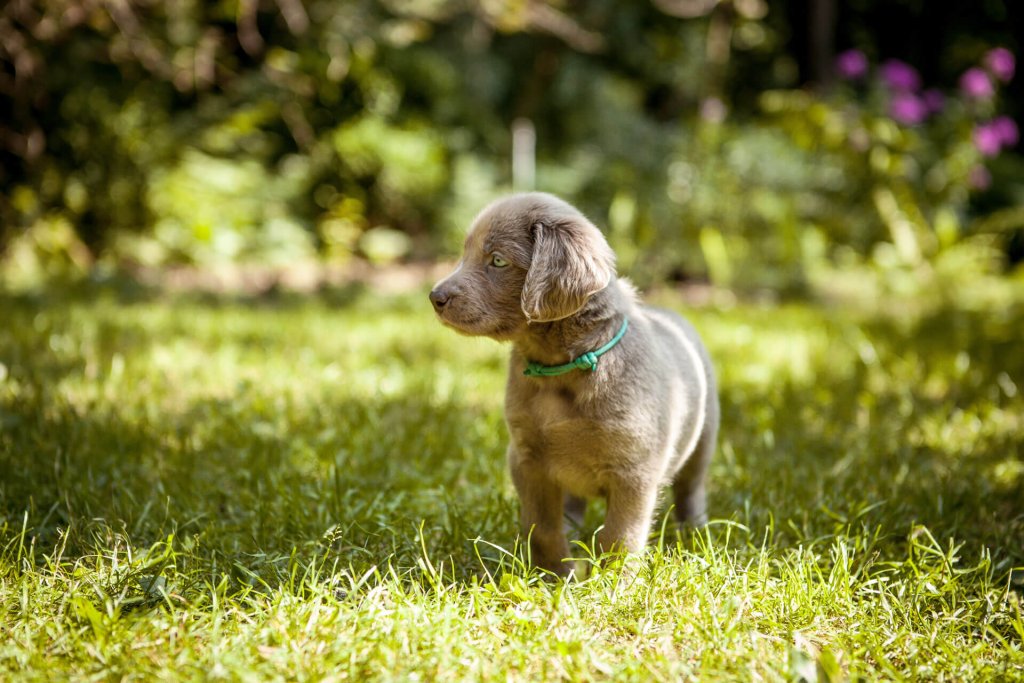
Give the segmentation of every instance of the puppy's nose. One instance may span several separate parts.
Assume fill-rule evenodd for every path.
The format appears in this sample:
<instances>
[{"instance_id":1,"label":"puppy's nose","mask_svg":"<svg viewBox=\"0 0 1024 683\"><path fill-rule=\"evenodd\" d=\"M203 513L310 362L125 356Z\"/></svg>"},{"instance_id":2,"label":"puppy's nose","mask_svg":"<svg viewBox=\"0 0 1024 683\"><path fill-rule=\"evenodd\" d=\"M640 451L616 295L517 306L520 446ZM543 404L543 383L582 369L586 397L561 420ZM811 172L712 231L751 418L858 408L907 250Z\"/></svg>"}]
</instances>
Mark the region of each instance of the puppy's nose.
<instances>
[{"instance_id":1,"label":"puppy's nose","mask_svg":"<svg viewBox=\"0 0 1024 683\"><path fill-rule=\"evenodd\" d=\"M449 292L442 288L436 288L429 293L429 298L433 305L435 310L439 311L447 304L450 299Z\"/></svg>"}]
</instances>

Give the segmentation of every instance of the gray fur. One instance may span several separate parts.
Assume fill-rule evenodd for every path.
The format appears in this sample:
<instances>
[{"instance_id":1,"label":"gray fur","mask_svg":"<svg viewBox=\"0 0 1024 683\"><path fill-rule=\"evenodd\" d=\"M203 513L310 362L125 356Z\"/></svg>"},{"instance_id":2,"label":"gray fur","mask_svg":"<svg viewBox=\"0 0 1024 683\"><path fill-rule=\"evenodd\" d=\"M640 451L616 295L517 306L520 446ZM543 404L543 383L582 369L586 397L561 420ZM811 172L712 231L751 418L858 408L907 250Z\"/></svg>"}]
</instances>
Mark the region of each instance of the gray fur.
<instances>
[{"instance_id":1,"label":"gray fur","mask_svg":"<svg viewBox=\"0 0 1024 683\"><path fill-rule=\"evenodd\" d=\"M505 406L510 438L508 456L512 477L521 501L521 526L530 539L534 564L561 574L569 574L569 549L562 518L567 513L578 521L582 509L579 499L606 497L608 514L597 538L602 551L639 552L645 547L661 487L673 484L677 517L684 523L702 524L705 518L705 473L716 444L719 416L717 389L710 359L694 328L678 314L641 305L631 284L615 276L614 256L599 230L572 206L548 194L528 193L503 198L486 207L473 222L458 270L437 284L430 296L441 321L458 332L512 342ZM556 366L607 343L617 332L625 316L630 320L629 330L617 346L600 358L596 372L578 370L556 377L523 377L527 360ZM495 253L509 263L503 268L491 263Z\"/></svg>"}]
</instances>

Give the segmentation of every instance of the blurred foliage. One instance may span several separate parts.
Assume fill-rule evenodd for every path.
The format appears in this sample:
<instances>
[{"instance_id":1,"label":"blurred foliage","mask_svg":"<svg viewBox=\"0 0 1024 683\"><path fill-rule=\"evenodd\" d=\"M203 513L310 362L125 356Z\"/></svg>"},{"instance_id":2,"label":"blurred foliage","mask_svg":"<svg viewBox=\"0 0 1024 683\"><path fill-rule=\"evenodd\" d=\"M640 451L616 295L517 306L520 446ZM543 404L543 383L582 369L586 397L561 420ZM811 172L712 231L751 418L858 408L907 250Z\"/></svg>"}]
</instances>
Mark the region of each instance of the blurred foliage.
<instances>
[{"instance_id":1,"label":"blurred foliage","mask_svg":"<svg viewBox=\"0 0 1024 683\"><path fill-rule=\"evenodd\" d=\"M10 267L51 275L66 268L236 261L290 263L318 257L341 262L355 255L377 262L455 252L466 224L487 200L511 189L511 130L514 120L531 120L537 137L536 187L567 196L607 230L621 258L621 269L643 284L662 279L709 278L719 285L799 290L843 267L929 275L942 255L958 249L956 263L998 271L1020 245L1023 163L1011 151L985 161L971 139L979 113L952 93L942 114L926 122L900 122L879 85L837 84L831 62L835 46L856 45L875 61L894 56L926 63L929 82L951 93L959 75L995 45L1018 46L1012 2L994 0L965 18L956 11L872 0L841 7L833 0L769 3L759 0L656 0L652 3L395 0L223 0L215 3L93 0L14 0L0 13L0 187L0 246ZM989 102L991 113L1020 113L1021 94L1016 80ZM917 22L926 22L942 44L894 40ZM895 17L891 24L873 23L884 7ZM989 182L980 188L977 169L984 160Z\"/></svg>"}]
</instances>

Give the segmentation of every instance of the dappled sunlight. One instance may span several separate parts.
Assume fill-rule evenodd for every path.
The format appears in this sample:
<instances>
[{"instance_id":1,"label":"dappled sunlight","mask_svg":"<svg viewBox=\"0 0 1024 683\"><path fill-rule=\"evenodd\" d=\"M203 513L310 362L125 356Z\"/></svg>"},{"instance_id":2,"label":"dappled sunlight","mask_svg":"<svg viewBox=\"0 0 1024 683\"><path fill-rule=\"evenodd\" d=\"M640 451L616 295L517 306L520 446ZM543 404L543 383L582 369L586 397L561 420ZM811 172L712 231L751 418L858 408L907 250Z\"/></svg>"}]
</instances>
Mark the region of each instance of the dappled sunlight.
<instances>
[{"instance_id":1,"label":"dappled sunlight","mask_svg":"<svg viewBox=\"0 0 1024 683\"><path fill-rule=\"evenodd\" d=\"M9 375L4 380L7 467L12 473L2 490L5 510L34 509L42 515L33 530L41 542L54 543L58 532L81 515L120 522L136 543L148 544L173 532L183 537L201 530L215 556L265 548L278 552L315 542L328 527L346 526L348 547L372 546L367 558L414 552L402 539L423 519L442 521L446 509L472 500L454 491L479 491L483 496L504 495L504 432L499 410L503 380L495 356L500 346L455 352L465 366L452 361L452 345L429 311L405 313L406 302L397 300L380 308L326 308L314 302L285 309L211 308L189 303L145 303L126 306L57 304L41 310L15 302L14 312L36 322L4 337L1 347ZM23 447L35 428L52 439L43 450ZM504 538L514 529L514 515L495 516L505 525ZM88 548L89 539L72 533L71 548ZM41 467L40 456L52 451L55 467ZM361 520L358 511L383 494L375 503ZM486 397L479 406L465 401L476 396Z\"/></svg>"},{"instance_id":2,"label":"dappled sunlight","mask_svg":"<svg viewBox=\"0 0 1024 683\"><path fill-rule=\"evenodd\" d=\"M6 335L5 424L28 439L33 419L44 420L58 467L44 470L18 459L6 488L8 510L53 508L45 537L80 512L123 521L152 542L172 529L216 523L233 547L302 544L348 517L348 507L382 492L404 497L374 523L390 538L419 519L432 519L479 496L508 505L511 493L504 467L505 429L501 415L505 348L492 342L452 337L416 299L398 298L328 308L314 298L298 305L272 308L175 302L60 304L43 309L14 301L14 314L32 322ZM1019 480L1020 397L1003 368L987 365L991 349L973 328L954 324L950 346L937 339L908 343L922 326L841 317L834 311L789 305L780 307L738 307L726 313L698 308L690 313L707 340L720 373L724 417L720 452L712 467L712 515L739 519L752 530L786 519L776 538L797 541L831 531L835 519L885 522L885 533L901 537L911 523L925 522L982 544L1001 538L1010 528L991 525L991 514L1005 514ZM968 514L959 504L975 489L985 494ZM157 500L164 516L158 525L150 509ZM8 459L32 453L7 446Z\"/></svg>"},{"instance_id":3,"label":"dappled sunlight","mask_svg":"<svg viewBox=\"0 0 1024 683\"><path fill-rule=\"evenodd\" d=\"M948 597L1003 635L1013 629L1002 594L1009 571L1023 561L1024 523L1019 516L1021 397L1014 382L1021 360L1005 356L1017 316L984 322L963 311L899 322L808 305L699 307L687 311L710 346L720 373L724 431L711 469L710 526L697 532L659 523L638 575L598 564L591 549L602 505L592 505L572 551L586 571L578 581L552 587L528 569L504 454L507 438L501 410L506 348L493 342L453 337L415 297L365 296L337 306L317 297L271 305L177 299L63 301L6 300L16 323L0 331L0 422L0 570L28 582L18 597L57 617L60 630L88 622L90 638L108 639L128 628L162 629L165 610L197 610L187 637L198 637L210 618L229 618L232 629L288 629L297 620L326 629L308 610L321 610L446 652L468 609L486 630L458 639L467 647L490 647L486 628L546 648L535 629L568 638L581 619L602 620L601 651L582 649L563 663L565 674L604 665L606 656L682 656L697 668L720 660L686 649L696 639L754 655L839 662L845 654L836 629L867 639L867 628L901 643L908 631L931 632L945 644L975 637L972 622L928 617Z\"/></svg>"}]
</instances>

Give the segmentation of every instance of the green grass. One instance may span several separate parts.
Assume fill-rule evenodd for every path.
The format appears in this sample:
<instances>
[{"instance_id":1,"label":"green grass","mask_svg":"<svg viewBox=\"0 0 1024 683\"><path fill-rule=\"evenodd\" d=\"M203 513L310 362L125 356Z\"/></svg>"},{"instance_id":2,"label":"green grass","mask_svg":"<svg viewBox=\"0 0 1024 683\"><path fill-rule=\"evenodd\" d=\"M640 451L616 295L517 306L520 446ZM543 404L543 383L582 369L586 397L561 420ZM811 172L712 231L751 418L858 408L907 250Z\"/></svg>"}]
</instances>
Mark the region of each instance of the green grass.
<instances>
[{"instance_id":1,"label":"green grass","mask_svg":"<svg viewBox=\"0 0 1024 683\"><path fill-rule=\"evenodd\" d=\"M664 528L636 574L597 564L583 582L550 583L524 567L516 530L516 502L503 461L506 438L501 411L505 349L494 342L461 338L435 323L423 297L348 296L245 301L119 295L103 288L77 297L51 292L0 301L0 679L459 680L756 680L815 679L1024 680L1022 592L1024 559L1024 305L1017 299L974 310L953 305L896 316L801 305L689 310L720 368L724 419L720 448L711 472L710 527L697 533ZM588 517L585 541L601 519L597 508Z\"/></svg>"}]
</instances>

